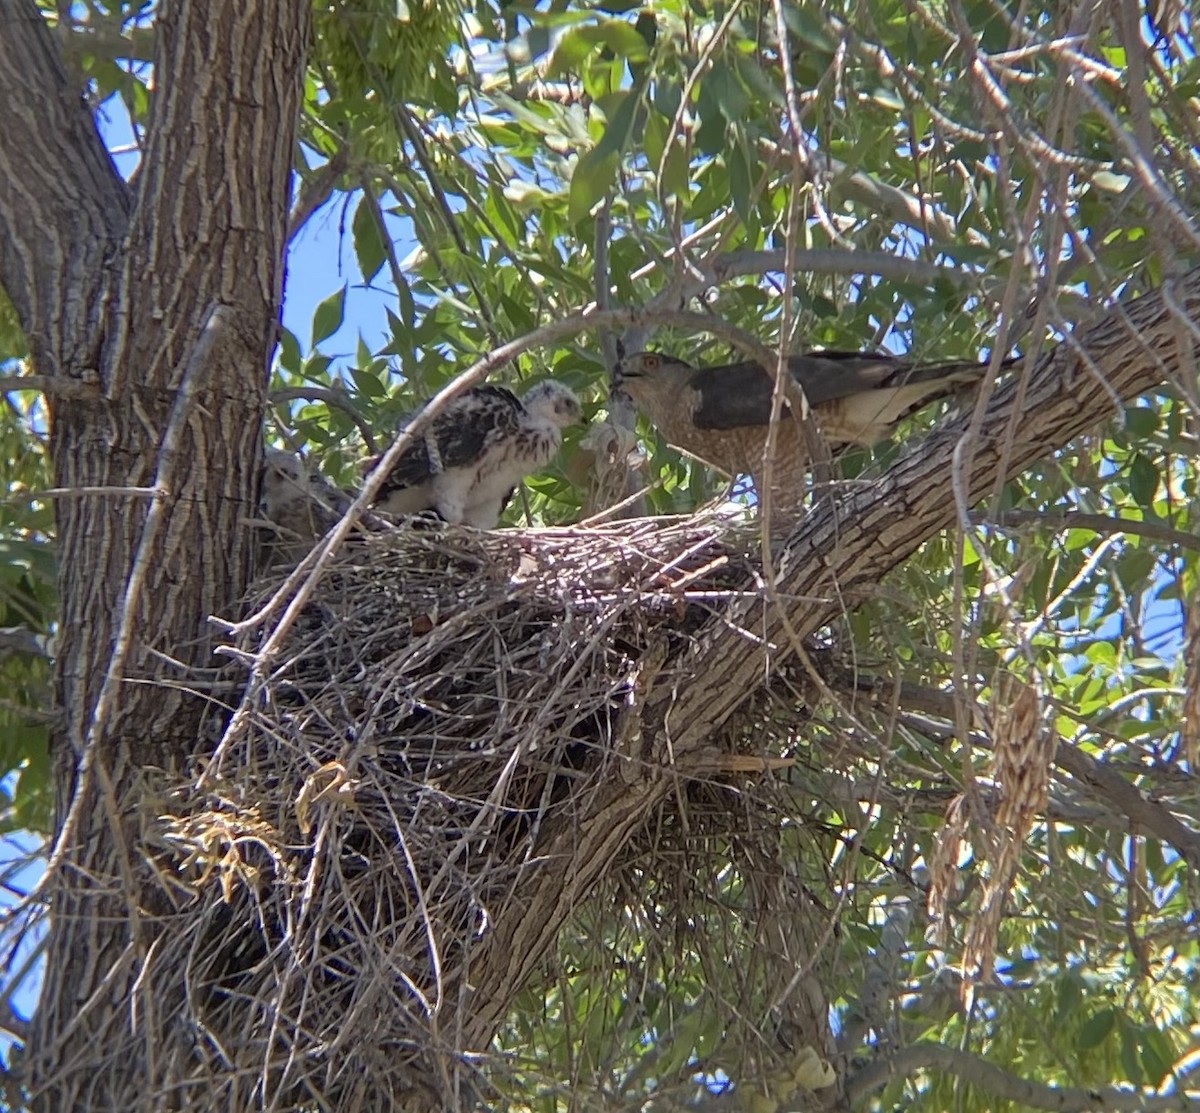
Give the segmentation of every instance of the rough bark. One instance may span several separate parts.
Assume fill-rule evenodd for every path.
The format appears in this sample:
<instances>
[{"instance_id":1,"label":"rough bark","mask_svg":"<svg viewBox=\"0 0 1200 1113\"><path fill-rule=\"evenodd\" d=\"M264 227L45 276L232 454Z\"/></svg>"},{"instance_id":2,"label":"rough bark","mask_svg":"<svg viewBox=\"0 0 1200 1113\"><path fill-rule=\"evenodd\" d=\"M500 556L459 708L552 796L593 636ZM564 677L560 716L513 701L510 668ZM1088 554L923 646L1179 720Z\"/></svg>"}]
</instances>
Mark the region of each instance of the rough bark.
<instances>
[{"instance_id":1,"label":"rough bark","mask_svg":"<svg viewBox=\"0 0 1200 1113\"><path fill-rule=\"evenodd\" d=\"M174 0L159 7L155 60L157 90L144 158L132 190L116 175L78 88L72 86L33 0L0 0L0 82L6 90L6 127L0 131L0 279L17 309L38 375L94 386L51 397L51 446L56 487L156 488L155 496L81 496L56 503L62 613L56 672L62 719L52 738L58 804L45 984L26 1056L35 1109L110 1109L137 1079L149 1109L188 1103L179 1075L187 1063L115 1055L109 1071L85 1075L73 1066L72 1047L104 1042L111 1034L153 1022L155 987L131 985L138 963L154 944L154 916L164 905L133 850L154 769L169 769L194 749L202 702L172 680L178 667L210 665L210 613L227 613L245 588L249 566L248 508L253 506L269 354L275 339L292 156L308 36L309 6L304 0ZM147 1031L147 1053L159 1034Z\"/></svg>"}]
</instances>

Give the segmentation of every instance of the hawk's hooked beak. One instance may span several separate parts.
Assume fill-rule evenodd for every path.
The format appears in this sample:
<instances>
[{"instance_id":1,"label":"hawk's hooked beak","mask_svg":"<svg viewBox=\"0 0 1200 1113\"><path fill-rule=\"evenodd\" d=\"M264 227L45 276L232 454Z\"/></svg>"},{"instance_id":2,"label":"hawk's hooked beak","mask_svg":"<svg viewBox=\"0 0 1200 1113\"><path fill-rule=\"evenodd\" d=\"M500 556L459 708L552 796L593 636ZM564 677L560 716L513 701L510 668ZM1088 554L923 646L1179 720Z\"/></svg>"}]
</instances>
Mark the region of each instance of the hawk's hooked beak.
<instances>
[{"instance_id":1,"label":"hawk's hooked beak","mask_svg":"<svg viewBox=\"0 0 1200 1113\"><path fill-rule=\"evenodd\" d=\"M625 388L625 384L629 382L635 382L647 377L642 364L636 360L621 359L617 364L612 379L612 388L614 392L620 392L628 396L628 392Z\"/></svg>"},{"instance_id":2,"label":"hawk's hooked beak","mask_svg":"<svg viewBox=\"0 0 1200 1113\"><path fill-rule=\"evenodd\" d=\"M618 363L611 380L610 395L619 396L632 404L633 400L625 384L640 377L637 372L631 373L622 363Z\"/></svg>"}]
</instances>

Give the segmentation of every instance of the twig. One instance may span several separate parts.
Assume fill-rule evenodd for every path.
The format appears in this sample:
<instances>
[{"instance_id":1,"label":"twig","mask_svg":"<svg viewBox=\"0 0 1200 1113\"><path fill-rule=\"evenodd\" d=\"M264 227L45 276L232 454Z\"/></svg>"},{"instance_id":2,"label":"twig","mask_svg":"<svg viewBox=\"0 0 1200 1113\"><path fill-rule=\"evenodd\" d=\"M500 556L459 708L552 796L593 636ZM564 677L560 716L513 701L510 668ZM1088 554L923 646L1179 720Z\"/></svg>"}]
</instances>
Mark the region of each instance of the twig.
<instances>
[{"instance_id":1,"label":"twig","mask_svg":"<svg viewBox=\"0 0 1200 1113\"><path fill-rule=\"evenodd\" d=\"M315 211L325 204L336 190L337 180L349 167L349 147L339 146L336 152L301 185L288 220L286 240L290 241Z\"/></svg>"},{"instance_id":2,"label":"twig","mask_svg":"<svg viewBox=\"0 0 1200 1113\"><path fill-rule=\"evenodd\" d=\"M85 379L71 378L63 376L29 375L0 375L0 393L26 390L39 392L51 397L71 400L84 399L99 399L100 389L97 382Z\"/></svg>"},{"instance_id":3,"label":"twig","mask_svg":"<svg viewBox=\"0 0 1200 1113\"><path fill-rule=\"evenodd\" d=\"M166 497L157 487L129 487L104 485L102 486L83 486L64 488L49 488L28 493L23 497L23 501L30 499L49 499L94 496L112 496L133 498L140 497L159 499Z\"/></svg>"},{"instance_id":4,"label":"twig","mask_svg":"<svg viewBox=\"0 0 1200 1113\"><path fill-rule=\"evenodd\" d=\"M317 386L290 386L270 390L269 397L272 402L285 402L295 400L321 401L342 411L350 418L358 429L370 454L374 455L378 451L373 429L362 413L352 404L345 391Z\"/></svg>"},{"instance_id":5,"label":"twig","mask_svg":"<svg viewBox=\"0 0 1200 1113\"><path fill-rule=\"evenodd\" d=\"M1200 1092L1163 1095L1126 1088L1107 1087L1090 1089L1052 1086L1022 1078L970 1053L938 1043L922 1042L905 1047L893 1055L870 1064L848 1078L846 1086L846 1098L855 1101L881 1088L898 1077L903 1078L930 1069L957 1076L996 1097L1035 1109L1051 1110L1057 1113L1086 1113L1099 1109L1122 1113L1153 1113L1158 1110L1200 1110Z\"/></svg>"},{"instance_id":6,"label":"twig","mask_svg":"<svg viewBox=\"0 0 1200 1113\"><path fill-rule=\"evenodd\" d=\"M48 660L53 658L48 647L50 639L24 626L0 627L0 661L14 654L24 654L43 658Z\"/></svg>"},{"instance_id":7,"label":"twig","mask_svg":"<svg viewBox=\"0 0 1200 1113\"><path fill-rule=\"evenodd\" d=\"M1060 530L1077 529L1087 530L1103 535L1128 534L1200 552L1200 536L1154 522L1076 511L1050 511L1009 510L996 513L975 512L969 515L974 524L1007 526L1038 525Z\"/></svg>"},{"instance_id":8,"label":"twig","mask_svg":"<svg viewBox=\"0 0 1200 1113\"><path fill-rule=\"evenodd\" d=\"M1114 138L1124 151L1137 179L1153 204L1170 218L1176 229L1175 235L1180 235L1195 248L1200 245L1200 233L1176 196L1164 181L1158 170L1125 125L1120 122L1106 101L1087 82L1080 82L1080 90L1092 109L1104 120Z\"/></svg>"}]
</instances>

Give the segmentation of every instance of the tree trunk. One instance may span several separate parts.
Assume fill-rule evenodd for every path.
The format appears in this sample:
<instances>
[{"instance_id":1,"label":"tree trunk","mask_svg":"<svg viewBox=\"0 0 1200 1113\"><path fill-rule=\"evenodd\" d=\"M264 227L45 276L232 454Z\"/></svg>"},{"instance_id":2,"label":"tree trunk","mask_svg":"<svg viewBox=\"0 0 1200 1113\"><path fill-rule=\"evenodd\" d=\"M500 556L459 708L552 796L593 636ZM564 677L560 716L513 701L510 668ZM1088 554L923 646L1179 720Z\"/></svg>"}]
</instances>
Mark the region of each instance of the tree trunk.
<instances>
[{"instance_id":1,"label":"tree trunk","mask_svg":"<svg viewBox=\"0 0 1200 1113\"><path fill-rule=\"evenodd\" d=\"M194 751L205 702L183 684L212 662L209 614L231 613L246 584L250 542L242 520L253 511L268 354L274 342L291 161L308 32L308 0L163 0L156 23L156 94L148 147L132 190L119 180L32 0L0 0L0 78L8 111L0 137L0 279L17 309L38 372L69 387L51 396L55 484L95 491L58 502L62 614L57 667L62 716L53 741L59 800L57 841L46 887L52 913L42 1000L28 1047L25 1078L35 1110L215 1108L253 1104L255 1077L234 1097L212 1092L201 1056L222 1055L221 1034L205 1030L200 1009L175 1006L192 988L158 944L183 889L155 871L143 834L162 794ZM1104 418L1114 397L1131 398L1185 365L1177 327L1159 296L1111 313L1105 327L1081 338L1096 366L1089 370L1068 347L997 394L967 451L955 451L966 419L916 448L878 481L816 508L785 547L775 600L749 600L712 627L658 685L650 668L631 716L629 782L604 782L588 815L546 824L531 868L478 947L456 1016L439 1020L465 1050L482 1050L570 913L681 776L704 767L705 755L804 638L1005 478ZM775 949L786 958L779 1011L795 1045L827 1046L826 1008L809 966L822 938L818 923L804 923ZM1194 321L1200 304L1200 276L1192 274L1174 292Z\"/></svg>"},{"instance_id":2,"label":"tree trunk","mask_svg":"<svg viewBox=\"0 0 1200 1113\"><path fill-rule=\"evenodd\" d=\"M34 0L0 0L0 82L6 90L7 120L0 137L0 278L17 309L37 372L72 386L51 401L51 447L56 487L104 489L57 501L61 618L56 669L61 718L51 740L57 790L56 841L46 888L51 910L45 980L26 1055L32 1107L47 1110L128 1108L131 1093L153 1110L194 1104L186 1057L155 1058L157 1005L184 990L152 962L158 918L170 909L171 894L141 856L141 830L166 771L194 752L204 701L181 683L184 667L211 666L210 614L229 613L246 586L261 439L268 361L276 336L290 173L308 37L309 5L303 0L174 0L161 6L156 22L156 93L144 156L132 191L119 179ZM96 1044L113 1049L105 1072L94 1073Z\"/></svg>"}]
</instances>

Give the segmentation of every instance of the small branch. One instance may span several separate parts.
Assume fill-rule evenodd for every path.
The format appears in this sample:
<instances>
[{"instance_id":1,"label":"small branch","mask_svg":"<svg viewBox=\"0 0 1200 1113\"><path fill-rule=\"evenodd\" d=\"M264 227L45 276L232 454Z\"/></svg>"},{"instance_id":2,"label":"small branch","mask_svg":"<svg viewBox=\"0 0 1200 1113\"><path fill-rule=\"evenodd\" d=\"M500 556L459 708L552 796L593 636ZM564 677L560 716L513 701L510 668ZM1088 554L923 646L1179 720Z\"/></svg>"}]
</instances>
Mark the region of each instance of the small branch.
<instances>
[{"instance_id":1,"label":"small branch","mask_svg":"<svg viewBox=\"0 0 1200 1113\"><path fill-rule=\"evenodd\" d=\"M1200 834L1180 821L1164 804L1149 799L1119 771L1083 752L1070 742L1060 741L1055 752L1054 763L1068 773L1094 798L1098 798L1111 810L1167 842L1195 869L1200 870ZM951 693L904 682L899 687L897 698L901 707L933 715L950 723L955 721L956 697ZM888 679L859 676L848 686L851 691L872 696L877 692L895 692L894 683ZM975 722L983 723L982 709L972 702L967 705Z\"/></svg>"},{"instance_id":2,"label":"small branch","mask_svg":"<svg viewBox=\"0 0 1200 1113\"><path fill-rule=\"evenodd\" d=\"M375 455L378 450L374 434L369 422L352 404L344 392L335 388L326 388L315 386L300 386L298 387L285 387L271 390L269 396L270 402L284 402L296 400L321 401L344 412L352 420L359 431L370 454Z\"/></svg>"},{"instance_id":3,"label":"small branch","mask_svg":"<svg viewBox=\"0 0 1200 1113\"><path fill-rule=\"evenodd\" d=\"M502 96L518 102L528 101L535 102L554 103L566 106L578 103L586 105L590 100L586 93L576 90L569 83L540 80L510 84L507 75L485 77L478 82L478 90L487 96Z\"/></svg>"},{"instance_id":4,"label":"small branch","mask_svg":"<svg viewBox=\"0 0 1200 1113\"><path fill-rule=\"evenodd\" d=\"M1164 806L1148 799L1139 789L1119 772L1096 760L1068 742L1060 741L1055 752L1055 763L1096 795L1102 797L1144 831L1149 831L1172 846L1193 870L1200 871L1200 833L1182 823Z\"/></svg>"},{"instance_id":5,"label":"small branch","mask_svg":"<svg viewBox=\"0 0 1200 1113\"><path fill-rule=\"evenodd\" d=\"M80 486L67 488L49 488L31 493L28 497L35 499L47 499L101 496L111 496L132 498L139 497L161 498L165 497L156 487L90 486Z\"/></svg>"},{"instance_id":6,"label":"small branch","mask_svg":"<svg viewBox=\"0 0 1200 1113\"><path fill-rule=\"evenodd\" d=\"M71 400L96 398L100 397L100 390L97 382L59 376L33 375L0 376L0 394L12 391L36 391L52 397Z\"/></svg>"},{"instance_id":7,"label":"small branch","mask_svg":"<svg viewBox=\"0 0 1200 1113\"><path fill-rule=\"evenodd\" d=\"M29 1022L18 1016L7 1000L0 1000L0 1030L13 1037L16 1042L23 1044L28 1040Z\"/></svg>"},{"instance_id":8,"label":"small branch","mask_svg":"<svg viewBox=\"0 0 1200 1113\"><path fill-rule=\"evenodd\" d=\"M1159 1110L1200 1110L1200 1093L1165 1095L1114 1087L1087 1089L1049 1085L1034 1082L997 1067L981 1057L940 1044L923 1042L908 1046L890 1057L870 1064L847 1079L846 1096L851 1101L856 1101L882 1088L897 1077L905 1077L930 1069L956 1076L996 1097L1035 1109L1066 1113L1089 1113L1101 1109L1115 1113L1152 1113Z\"/></svg>"},{"instance_id":9,"label":"small branch","mask_svg":"<svg viewBox=\"0 0 1200 1113\"><path fill-rule=\"evenodd\" d=\"M360 182L364 201L367 205L378 232L398 301L405 286L403 270L395 249L395 245L387 228L382 208L376 195L373 182L365 175ZM398 199L402 195L397 182L389 180L389 187ZM447 273L440 259L435 257L435 263L449 283ZM401 307L398 303L397 310L399 316Z\"/></svg>"},{"instance_id":10,"label":"small branch","mask_svg":"<svg viewBox=\"0 0 1200 1113\"><path fill-rule=\"evenodd\" d=\"M45 635L38 634L26 627L14 626L0 628L0 661L17 654L31 655L49 660L53 657L48 648L49 640Z\"/></svg>"},{"instance_id":11,"label":"small branch","mask_svg":"<svg viewBox=\"0 0 1200 1113\"><path fill-rule=\"evenodd\" d=\"M325 204L336 190L338 180L349 167L349 148L342 146L300 186L288 218L286 238L289 242L315 211Z\"/></svg>"},{"instance_id":12,"label":"small branch","mask_svg":"<svg viewBox=\"0 0 1200 1113\"><path fill-rule=\"evenodd\" d=\"M1007 526L1038 525L1050 527L1057 530L1076 529L1088 530L1103 535L1130 534L1200 552L1200 535L1192 534L1153 522L1074 511L1046 512L1019 510L1008 510L997 514L977 513L970 516L972 521L978 524Z\"/></svg>"},{"instance_id":13,"label":"small branch","mask_svg":"<svg viewBox=\"0 0 1200 1113\"><path fill-rule=\"evenodd\" d=\"M1181 237L1194 247L1200 244L1200 233L1174 192L1165 181L1149 155L1141 149L1136 138L1118 118L1105 100L1087 82L1080 82L1079 88L1091 108L1105 121L1113 137L1124 152L1135 178L1154 207L1171 219L1173 227L1172 237Z\"/></svg>"},{"instance_id":14,"label":"small branch","mask_svg":"<svg viewBox=\"0 0 1200 1113\"><path fill-rule=\"evenodd\" d=\"M604 455L596 454L593 459L593 479L596 499L591 508L606 508L615 503L621 506L620 517L641 517L648 513L640 479L634 470L626 466L615 473L605 467ZM630 399L622 393L614 390L620 360L626 354L622 344L610 329L599 329L598 333L604 360L609 376L608 420L615 429L628 431L631 439L635 439L636 411ZM612 233L612 197L610 192L596 217L594 244L596 305L601 311L611 309L611 284L609 258L609 244Z\"/></svg>"},{"instance_id":15,"label":"small branch","mask_svg":"<svg viewBox=\"0 0 1200 1113\"><path fill-rule=\"evenodd\" d=\"M943 266L917 259L871 251L832 249L797 249L794 253L794 268L805 273L837 274L850 276L873 275L897 282L917 282L931 285L942 280L965 286L980 284L987 279L985 274L960 267ZM725 253L699 265L711 273L714 283L724 282L732 278L785 270L787 263L785 249L772 250L742 250Z\"/></svg>"}]
</instances>

